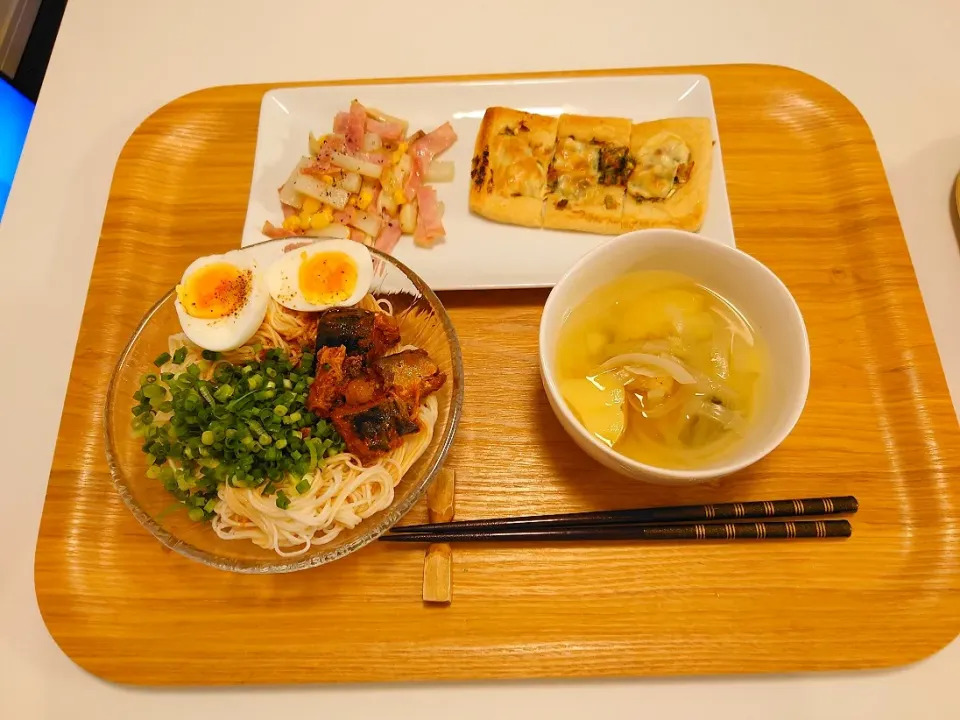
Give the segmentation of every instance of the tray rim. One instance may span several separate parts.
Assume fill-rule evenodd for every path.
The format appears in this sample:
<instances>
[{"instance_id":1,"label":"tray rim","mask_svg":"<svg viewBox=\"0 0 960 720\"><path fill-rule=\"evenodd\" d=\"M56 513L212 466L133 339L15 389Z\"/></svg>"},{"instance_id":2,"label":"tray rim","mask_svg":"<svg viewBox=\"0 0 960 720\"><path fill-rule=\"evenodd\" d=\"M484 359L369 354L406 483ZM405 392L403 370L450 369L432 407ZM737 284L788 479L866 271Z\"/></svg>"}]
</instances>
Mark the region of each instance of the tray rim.
<instances>
[{"instance_id":1,"label":"tray rim","mask_svg":"<svg viewBox=\"0 0 960 720\"><path fill-rule=\"evenodd\" d=\"M903 230L887 179L887 174L871 127L855 104L836 88L813 75L789 66L763 63L731 63L725 64L672 66L644 68L615 68L566 71L546 71L440 76L412 76L396 78L373 78L231 84L216 85L197 89L179 96L155 109L138 124L125 142L115 164L110 186L112 191L120 161L131 149L131 143L147 123L176 104L189 102L198 96L212 91L235 88L263 88L265 93L273 89L297 87L421 83L452 81L495 80L662 74L697 74L709 72L711 68L738 69L767 68L804 78L838 103L838 107L859 123L872 152L876 153L878 176L882 189L886 191L880 198L888 215L896 222L896 231L903 240ZM126 685L150 687L190 687L195 685L176 682L143 682L96 672L64 649L58 637L52 632L36 580L40 545L43 541L42 518L46 513L49 496L49 477L45 495L34 561L35 593L42 620L55 643L76 664L97 677ZM880 669L909 665L937 653L956 639L955 635L931 648L922 648L921 654L869 663L852 665L848 662L830 665L826 668L747 670L751 672L787 673L835 671L839 669ZM503 674L490 673L482 677L487 680L551 678L560 677L583 679L606 677L624 677L623 673L598 673L579 675L557 672L518 676L507 673ZM908 249L904 242L904 258L922 304L919 286ZM405 677L388 682L437 681L437 677ZM669 676L677 673L661 670L627 677ZM63 410L50 470L52 475L63 422ZM933 345L933 352L938 353L929 324L923 329ZM945 383L942 364L936 356L940 379ZM75 351L70 375L74 372L78 347ZM495 288L492 292L511 292L509 288ZM201 686L230 686L227 682ZM90 291L88 286L85 304L89 301ZM299 680L286 684L302 684ZM324 684L335 680L320 680ZM718 671L705 670L711 675ZM948 594L952 591L948 588L943 591Z\"/></svg>"}]
</instances>

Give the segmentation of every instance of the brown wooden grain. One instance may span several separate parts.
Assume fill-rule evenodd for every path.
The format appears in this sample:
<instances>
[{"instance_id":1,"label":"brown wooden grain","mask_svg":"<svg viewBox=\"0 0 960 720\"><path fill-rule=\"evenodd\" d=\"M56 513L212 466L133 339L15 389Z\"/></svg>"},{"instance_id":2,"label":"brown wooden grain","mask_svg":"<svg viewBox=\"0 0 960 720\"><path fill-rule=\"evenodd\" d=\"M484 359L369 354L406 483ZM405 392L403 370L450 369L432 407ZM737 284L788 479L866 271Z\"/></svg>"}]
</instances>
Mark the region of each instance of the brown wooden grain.
<instances>
[{"instance_id":1,"label":"brown wooden grain","mask_svg":"<svg viewBox=\"0 0 960 720\"><path fill-rule=\"evenodd\" d=\"M705 73L712 82L737 243L773 269L793 291L807 321L813 358L810 400L795 431L775 453L753 467L721 482L680 490L643 485L607 472L574 447L553 416L541 391L537 368L537 326L546 290L443 294L462 341L466 379L464 414L448 464L458 469L459 517L468 518L736 500L853 494L862 501L852 540L837 543L479 546L457 549L457 602L439 612L421 603L422 549L378 542L336 563L291 576L240 576L209 569L166 550L138 525L113 491L105 464L101 433L104 392L116 358L142 314L195 256L237 247L249 192L260 99L267 86L219 87L184 96L155 112L129 139L117 164L83 319L40 530L35 568L38 603L50 632L66 654L95 675L115 681L142 684L233 684L787 671L890 666L923 658L953 639L960 627L960 514L960 434L894 205L871 133L856 108L834 89L803 73L770 66L721 66L680 70ZM422 503L407 520L426 521Z\"/></svg>"},{"instance_id":2,"label":"brown wooden grain","mask_svg":"<svg viewBox=\"0 0 960 720\"><path fill-rule=\"evenodd\" d=\"M450 603L452 599L452 549L448 543L435 543L430 545L425 552L423 582L423 601L435 603ZM432 523L449 522L455 517L455 471L444 466L428 490L427 497L428 520Z\"/></svg>"}]
</instances>

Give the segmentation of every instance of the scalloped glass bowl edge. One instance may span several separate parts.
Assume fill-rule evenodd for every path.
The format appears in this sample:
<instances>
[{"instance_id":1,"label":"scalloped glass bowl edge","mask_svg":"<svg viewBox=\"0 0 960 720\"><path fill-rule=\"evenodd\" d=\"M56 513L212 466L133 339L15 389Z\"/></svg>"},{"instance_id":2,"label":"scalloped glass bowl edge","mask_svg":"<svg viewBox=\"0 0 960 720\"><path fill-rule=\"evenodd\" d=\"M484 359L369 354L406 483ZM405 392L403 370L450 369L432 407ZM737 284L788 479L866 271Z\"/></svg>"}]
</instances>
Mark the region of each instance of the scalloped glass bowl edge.
<instances>
[{"instance_id":1,"label":"scalloped glass bowl edge","mask_svg":"<svg viewBox=\"0 0 960 720\"><path fill-rule=\"evenodd\" d=\"M402 299L410 302L397 313L415 320L414 332L425 340L424 344L447 375L447 381L438 393L440 411L433 440L421 458L409 469L395 489L395 497L390 506L362 522L327 545L315 546L303 556L284 557L257 547L247 540L220 540L209 526L179 519L172 530L162 511L157 511L158 493L165 493L158 481L147 478L137 464L140 442L130 430L128 403L124 402L123 393L137 387L131 382L147 369L145 358L153 358L166 348L150 341L150 335L164 337L178 327L160 328L161 323L171 324L173 317L173 288L147 311L121 353L109 382L103 419L104 442L111 479L121 499L141 525L166 547L186 557L213 568L240 573L264 574L294 572L319 566L344 557L372 542L399 521L423 495L441 468L455 437L463 402L463 371L460 344L450 318L437 296L412 270L390 256L370 249L378 265L380 288L393 288L391 299ZM263 247L282 241L268 241L249 248ZM407 341L403 319L401 323L402 343ZM167 495L169 507L177 503L172 496Z\"/></svg>"}]
</instances>

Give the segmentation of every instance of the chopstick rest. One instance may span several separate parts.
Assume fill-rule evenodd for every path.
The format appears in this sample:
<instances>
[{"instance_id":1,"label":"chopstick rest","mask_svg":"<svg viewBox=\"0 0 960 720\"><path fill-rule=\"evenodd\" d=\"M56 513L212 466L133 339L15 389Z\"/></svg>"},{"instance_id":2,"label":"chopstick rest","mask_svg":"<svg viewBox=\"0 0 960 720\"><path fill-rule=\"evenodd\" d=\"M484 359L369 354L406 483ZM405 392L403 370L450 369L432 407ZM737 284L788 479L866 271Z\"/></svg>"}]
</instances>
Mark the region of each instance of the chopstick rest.
<instances>
[{"instance_id":1,"label":"chopstick rest","mask_svg":"<svg viewBox=\"0 0 960 720\"><path fill-rule=\"evenodd\" d=\"M425 553L422 596L424 602L435 603L450 603L452 599L452 550L448 542L430 544ZM433 484L429 487L427 496L428 506L428 516L431 523L447 523L455 516L455 470L442 468Z\"/></svg>"}]
</instances>

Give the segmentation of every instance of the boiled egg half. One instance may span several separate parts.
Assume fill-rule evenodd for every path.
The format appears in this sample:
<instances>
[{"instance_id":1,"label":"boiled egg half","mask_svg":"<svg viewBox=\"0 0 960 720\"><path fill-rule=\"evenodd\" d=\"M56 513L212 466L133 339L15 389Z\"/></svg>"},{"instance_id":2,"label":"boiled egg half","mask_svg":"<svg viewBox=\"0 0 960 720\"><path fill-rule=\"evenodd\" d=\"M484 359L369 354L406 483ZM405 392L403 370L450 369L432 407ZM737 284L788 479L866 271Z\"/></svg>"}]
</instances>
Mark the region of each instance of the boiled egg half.
<instances>
[{"instance_id":1,"label":"boiled egg half","mask_svg":"<svg viewBox=\"0 0 960 720\"><path fill-rule=\"evenodd\" d=\"M365 246L355 241L330 239L294 249L275 262L266 272L266 281L269 292L275 301L286 308L302 311L319 311L330 307L356 305L369 291L373 276L372 256Z\"/></svg>"},{"instance_id":2,"label":"boiled egg half","mask_svg":"<svg viewBox=\"0 0 960 720\"><path fill-rule=\"evenodd\" d=\"M221 352L236 349L252 338L264 320L269 299L265 284L254 259L242 251L233 251L225 254L202 257L194 261L185 271L180 284L177 285L175 305L183 332L194 343L204 349Z\"/></svg>"}]
</instances>

